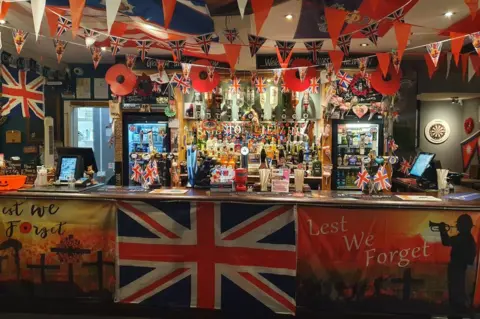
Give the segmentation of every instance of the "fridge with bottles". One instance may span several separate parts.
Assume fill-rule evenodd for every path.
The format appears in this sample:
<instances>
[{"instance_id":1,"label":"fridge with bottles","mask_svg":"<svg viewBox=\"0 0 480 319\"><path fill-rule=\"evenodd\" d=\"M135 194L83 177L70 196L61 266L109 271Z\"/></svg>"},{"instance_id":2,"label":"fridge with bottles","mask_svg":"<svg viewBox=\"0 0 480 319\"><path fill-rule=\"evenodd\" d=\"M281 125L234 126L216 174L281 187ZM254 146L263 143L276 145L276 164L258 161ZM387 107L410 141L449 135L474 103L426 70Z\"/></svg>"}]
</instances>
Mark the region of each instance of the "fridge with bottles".
<instances>
[{"instance_id":1,"label":"fridge with bottles","mask_svg":"<svg viewBox=\"0 0 480 319\"><path fill-rule=\"evenodd\" d=\"M136 160L143 168L148 163L149 159L148 155L154 151L165 155L170 152L170 142L168 122L168 118L162 114L144 113L133 113L135 114L123 113L123 184L127 186L130 185L137 185L139 184L131 180L132 170Z\"/></svg>"},{"instance_id":2,"label":"fridge with bottles","mask_svg":"<svg viewBox=\"0 0 480 319\"><path fill-rule=\"evenodd\" d=\"M366 156L373 150L377 156L383 155L383 120L365 120L354 119L350 120L333 120L332 125L332 160L333 164L332 181L332 189L341 190L356 190L355 181L362 166L362 159Z\"/></svg>"}]
</instances>

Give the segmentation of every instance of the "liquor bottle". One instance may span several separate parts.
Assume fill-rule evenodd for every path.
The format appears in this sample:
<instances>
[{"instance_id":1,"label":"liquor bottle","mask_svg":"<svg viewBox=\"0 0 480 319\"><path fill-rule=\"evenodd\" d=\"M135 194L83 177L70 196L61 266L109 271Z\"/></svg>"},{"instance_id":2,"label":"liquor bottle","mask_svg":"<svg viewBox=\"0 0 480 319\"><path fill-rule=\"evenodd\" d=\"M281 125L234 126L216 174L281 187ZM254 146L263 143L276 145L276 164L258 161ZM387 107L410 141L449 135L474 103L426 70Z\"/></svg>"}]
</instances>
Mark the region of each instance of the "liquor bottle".
<instances>
[{"instance_id":1,"label":"liquor bottle","mask_svg":"<svg viewBox=\"0 0 480 319\"><path fill-rule=\"evenodd\" d=\"M265 150L265 149L262 148L260 156L260 160L261 160L259 169L266 169L268 168L267 157Z\"/></svg>"},{"instance_id":2,"label":"liquor bottle","mask_svg":"<svg viewBox=\"0 0 480 319\"><path fill-rule=\"evenodd\" d=\"M342 166L343 162L343 160L341 154L339 153L337 157L337 166Z\"/></svg>"}]
</instances>

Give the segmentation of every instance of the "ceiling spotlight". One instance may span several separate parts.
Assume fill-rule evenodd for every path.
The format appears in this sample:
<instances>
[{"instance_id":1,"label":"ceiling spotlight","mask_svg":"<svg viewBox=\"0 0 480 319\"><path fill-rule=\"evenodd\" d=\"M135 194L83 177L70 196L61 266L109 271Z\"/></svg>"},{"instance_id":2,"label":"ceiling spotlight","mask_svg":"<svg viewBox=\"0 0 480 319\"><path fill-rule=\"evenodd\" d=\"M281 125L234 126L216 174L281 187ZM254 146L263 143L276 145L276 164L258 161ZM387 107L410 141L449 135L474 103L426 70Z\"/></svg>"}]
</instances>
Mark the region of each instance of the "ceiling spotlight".
<instances>
[{"instance_id":1,"label":"ceiling spotlight","mask_svg":"<svg viewBox=\"0 0 480 319\"><path fill-rule=\"evenodd\" d=\"M87 36L86 38L85 36L85 44L87 48L88 46L88 48L95 43L96 39L96 38L91 36Z\"/></svg>"},{"instance_id":2,"label":"ceiling spotlight","mask_svg":"<svg viewBox=\"0 0 480 319\"><path fill-rule=\"evenodd\" d=\"M288 20L292 20L293 19L293 15L292 14L288 14L284 17Z\"/></svg>"},{"instance_id":3,"label":"ceiling spotlight","mask_svg":"<svg viewBox=\"0 0 480 319\"><path fill-rule=\"evenodd\" d=\"M101 47L101 51L105 51L103 52L107 51L107 48L106 47Z\"/></svg>"},{"instance_id":4,"label":"ceiling spotlight","mask_svg":"<svg viewBox=\"0 0 480 319\"><path fill-rule=\"evenodd\" d=\"M444 13L444 17L449 18L453 16L454 14L455 13L451 11L447 11L449 12Z\"/></svg>"},{"instance_id":5,"label":"ceiling spotlight","mask_svg":"<svg viewBox=\"0 0 480 319\"><path fill-rule=\"evenodd\" d=\"M6 24L6 20L0 20L0 25L5 25Z\"/></svg>"},{"instance_id":6,"label":"ceiling spotlight","mask_svg":"<svg viewBox=\"0 0 480 319\"><path fill-rule=\"evenodd\" d=\"M271 83L272 80L271 79L267 79L267 82L270 83Z\"/></svg>"},{"instance_id":7,"label":"ceiling spotlight","mask_svg":"<svg viewBox=\"0 0 480 319\"><path fill-rule=\"evenodd\" d=\"M370 45L367 43L361 43L360 46L362 47L366 47Z\"/></svg>"}]
</instances>

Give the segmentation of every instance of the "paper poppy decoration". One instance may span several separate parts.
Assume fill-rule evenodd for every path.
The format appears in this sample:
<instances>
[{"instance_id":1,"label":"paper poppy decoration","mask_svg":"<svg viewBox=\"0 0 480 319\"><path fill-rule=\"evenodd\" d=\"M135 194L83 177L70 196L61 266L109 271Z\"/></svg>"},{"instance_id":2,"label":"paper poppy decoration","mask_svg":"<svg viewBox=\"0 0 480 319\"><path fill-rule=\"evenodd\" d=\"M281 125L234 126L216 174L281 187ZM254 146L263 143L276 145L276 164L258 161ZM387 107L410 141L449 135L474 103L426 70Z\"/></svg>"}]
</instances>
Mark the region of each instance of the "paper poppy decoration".
<instances>
[{"instance_id":1,"label":"paper poppy decoration","mask_svg":"<svg viewBox=\"0 0 480 319\"><path fill-rule=\"evenodd\" d=\"M391 65L386 77L383 76L382 72L379 67L375 72L372 73L371 80L371 84L374 89L381 94L390 96L396 94L400 88L400 80L402 76L401 69L398 73Z\"/></svg>"},{"instance_id":2,"label":"paper poppy decoration","mask_svg":"<svg viewBox=\"0 0 480 319\"><path fill-rule=\"evenodd\" d=\"M284 81L287 88L293 91L298 92L302 92L308 89L310 85L310 80L316 76L316 71L315 67L311 67L312 63L305 59L297 59L292 62L290 67L298 69L290 69L285 72ZM307 70L305 76L301 75L299 70L303 67L307 67Z\"/></svg>"},{"instance_id":3,"label":"paper poppy decoration","mask_svg":"<svg viewBox=\"0 0 480 319\"><path fill-rule=\"evenodd\" d=\"M136 88L138 96L148 96L152 94L153 87L152 84L151 80L149 76L145 74L142 74L142 76L138 77L137 82L137 88Z\"/></svg>"},{"instance_id":4,"label":"paper poppy decoration","mask_svg":"<svg viewBox=\"0 0 480 319\"><path fill-rule=\"evenodd\" d=\"M135 75L126 65L122 64L117 64L111 67L110 67L105 76L106 81L110 86L110 88L113 94L119 96L124 96L130 94L134 89L137 83L137 79Z\"/></svg>"},{"instance_id":5,"label":"paper poppy decoration","mask_svg":"<svg viewBox=\"0 0 480 319\"><path fill-rule=\"evenodd\" d=\"M195 65L191 66L190 76L192 83L192 87L198 92L205 93L210 92L217 87L220 81L220 77L218 73L211 70L211 63L207 60L204 59L202 60L195 61ZM206 67L204 67L197 65L202 65Z\"/></svg>"},{"instance_id":6,"label":"paper poppy decoration","mask_svg":"<svg viewBox=\"0 0 480 319\"><path fill-rule=\"evenodd\" d=\"M464 129L466 134L471 134L474 128L474 120L470 117L464 121Z\"/></svg>"}]
</instances>

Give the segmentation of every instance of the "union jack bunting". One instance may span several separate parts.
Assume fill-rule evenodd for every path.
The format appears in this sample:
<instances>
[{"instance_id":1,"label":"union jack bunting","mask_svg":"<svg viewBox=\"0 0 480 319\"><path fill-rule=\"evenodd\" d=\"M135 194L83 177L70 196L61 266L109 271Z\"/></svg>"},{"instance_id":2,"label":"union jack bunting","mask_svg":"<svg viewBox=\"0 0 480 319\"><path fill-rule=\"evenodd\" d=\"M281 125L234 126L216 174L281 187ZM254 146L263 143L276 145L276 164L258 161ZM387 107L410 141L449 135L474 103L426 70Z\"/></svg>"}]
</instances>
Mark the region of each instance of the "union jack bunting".
<instances>
[{"instance_id":1,"label":"union jack bunting","mask_svg":"<svg viewBox=\"0 0 480 319\"><path fill-rule=\"evenodd\" d=\"M230 88L231 92L236 94L239 93L240 87L240 81L241 81L238 77L234 76L233 77L230 81Z\"/></svg>"},{"instance_id":2,"label":"union jack bunting","mask_svg":"<svg viewBox=\"0 0 480 319\"><path fill-rule=\"evenodd\" d=\"M144 61L147 54L153 43L153 41L143 40L141 41L136 41L136 47L138 51L142 61Z\"/></svg>"},{"instance_id":3,"label":"union jack bunting","mask_svg":"<svg viewBox=\"0 0 480 319\"><path fill-rule=\"evenodd\" d=\"M337 44L340 48L344 54L346 56L350 55L349 54L350 47L352 36L353 35L347 35L343 36L340 36L338 40Z\"/></svg>"},{"instance_id":4,"label":"union jack bunting","mask_svg":"<svg viewBox=\"0 0 480 319\"><path fill-rule=\"evenodd\" d=\"M136 161L135 160L134 166L133 164L132 171L131 180L136 181L134 182L140 183L141 181L141 177L143 173L141 165Z\"/></svg>"},{"instance_id":5,"label":"union jack bunting","mask_svg":"<svg viewBox=\"0 0 480 319\"><path fill-rule=\"evenodd\" d=\"M367 186L370 179L370 177L367 170L365 170L362 166L362 170L357 174L357 178L355 182L355 184L359 189L364 190L366 186Z\"/></svg>"},{"instance_id":6,"label":"union jack bunting","mask_svg":"<svg viewBox=\"0 0 480 319\"><path fill-rule=\"evenodd\" d=\"M471 33L469 37L471 38L472 44L476 51L479 56L480 54L480 32Z\"/></svg>"},{"instance_id":7,"label":"union jack bunting","mask_svg":"<svg viewBox=\"0 0 480 319\"><path fill-rule=\"evenodd\" d=\"M71 29L72 25L72 23L68 20L60 16L58 18L56 34L55 35L56 37L60 37L61 36L66 32Z\"/></svg>"},{"instance_id":8,"label":"union jack bunting","mask_svg":"<svg viewBox=\"0 0 480 319\"><path fill-rule=\"evenodd\" d=\"M290 91L290 90L286 85L284 81L282 81L281 88L281 92L284 93L289 93Z\"/></svg>"},{"instance_id":9,"label":"union jack bunting","mask_svg":"<svg viewBox=\"0 0 480 319\"><path fill-rule=\"evenodd\" d=\"M378 36L378 23L376 23L369 25L359 31L365 36L376 46L377 46Z\"/></svg>"},{"instance_id":10,"label":"union jack bunting","mask_svg":"<svg viewBox=\"0 0 480 319\"><path fill-rule=\"evenodd\" d=\"M61 60L65 51L68 42L56 39L53 39L53 42L57 58L57 62L60 63Z\"/></svg>"},{"instance_id":11,"label":"union jack bunting","mask_svg":"<svg viewBox=\"0 0 480 319\"><path fill-rule=\"evenodd\" d=\"M347 73L340 70L336 75L338 84L342 89L343 91L347 91L353 79L354 78Z\"/></svg>"},{"instance_id":12,"label":"union jack bunting","mask_svg":"<svg viewBox=\"0 0 480 319\"><path fill-rule=\"evenodd\" d=\"M255 84L257 77L257 73L258 72L254 71L249 72L251 73L250 82L251 80L251 86L255 86Z\"/></svg>"},{"instance_id":13,"label":"union jack bunting","mask_svg":"<svg viewBox=\"0 0 480 319\"><path fill-rule=\"evenodd\" d=\"M248 34L249 45L251 56L252 57L254 56L263 45L266 41L268 39L250 34Z\"/></svg>"},{"instance_id":14,"label":"union jack bunting","mask_svg":"<svg viewBox=\"0 0 480 319\"><path fill-rule=\"evenodd\" d=\"M160 202L120 201L117 222L117 246L116 261L118 265L116 299L122 303L131 303L163 307L170 306L237 311L244 309L258 313L268 312L295 315L296 237L295 214L292 206L274 205L197 202Z\"/></svg>"},{"instance_id":15,"label":"union jack bunting","mask_svg":"<svg viewBox=\"0 0 480 319\"><path fill-rule=\"evenodd\" d=\"M127 67L131 70L134 68L137 56L133 54L126 54L125 57L125 62Z\"/></svg>"},{"instance_id":16,"label":"union jack bunting","mask_svg":"<svg viewBox=\"0 0 480 319\"><path fill-rule=\"evenodd\" d=\"M38 118L43 120L45 118L44 107L44 95L43 91L45 82L45 78L43 76L39 76L36 72L29 72L19 69L10 68L2 64L1 66L2 74L2 97L9 99L1 108L0 115L4 116L10 114L11 112L16 106L20 106L23 117L30 118L30 111L32 111Z\"/></svg>"},{"instance_id":17,"label":"union jack bunting","mask_svg":"<svg viewBox=\"0 0 480 319\"><path fill-rule=\"evenodd\" d=\"M320 85L320 78L314 77L311 79L310 80L310 85L308 89L308 93L315 94L319 93Z\"/></svg>"},{"instance_id":18,"label":"union jack bunting","mask_svg":"<svg viewBox=\"0 0 480 319\"><path fill-rule=\"evenodd\" d=\"M227 40L232 44L236 40L239 35L239 33L237 29L233 28L234 29L226 29L224 30L224 34Z\"/></svg>"},{"instance_id":19,"label":"union jack bunting","mask_svg":"<svg viewBox=\"0 0 480 319\"><path fill-rule=\"evenodd\" d=\"M280 53L280 55L284 61L288 56L294 47L296 43L295 42L285 41L276 41L277 48Z\"/></svg>"},{"instance_id":20,"label":"union jack bunting","mask_svg":"<svg viewBox=\"0 0 480 319\"><path fill-rule=\"evenodd\" d=\"M274 78L273 76L273 81L275 85L279 85L278 84L280 80L281 78L282 80L283 74L283 70L281 69L275 69L273 70Z\"/></svg>"},{"instance_id":21,"label":"union jack bunting","mask_svg":"<svg viewBox=\"0 0 480 319\"><path fill-rule=\"evenodd\" d=\"M188 63L181 63L182 73L184 78L188 80L189 78L190 80L190 74L192 66L192 64Z\"/></svg>"},{"instance_id":22,"label":"union jack bunting","mask_svg":"<svg viewBox=\"0 0 480 319\"><path fill-rule=\"evenodd\" d=\"M200 45L201 49L207 56L209 53L212 41L212 39L214 35L214 33L209 33L209 34L196 37L195 38L197 44Z\"/></svg>"},{"instance_id":23,"label":"union jack bunting","mask_svg":"<svg viewBox=\"0 0 480 319\"><path fill-rule=\"evenodd\" d=\"M313 41L309 42L304 42L304 44L308 51L312 53L312 59L314 63L317 63L318 55L320 52L323 45L324 41Z\"/></svg>"},{"instance_id":24,"label":"union jack bunting","mask_svg":"<svg viewBox=\"0 0 480 319\"><path fill-rule=\"evenodd\" d=\"M83 28L84 37L96 37L100 34L99 33L92 29L89 29Z\"/></svg>"},{"instance_id":25,"label":"union jack bunting","mask_svg":"<svg viewBox=\"0 0 480 319\"><path fill-rule=\"evenodd\" d=\"M110 44L112 55L112 56L116 56L117 54L120 50L120 48L124 46L127 41L128 40L117 37L110 36Z\"/></svg>"},{"instance_id":26,"label":"union jack bunting","mask_svg":"<svg viewBox=\"0 0 480 319\"><path fill-rule=\"evenodd\" d=\"M369 57L362 57L357 59L360 73L364 78L365 74L367 68Z\"/></svg>"},{"instance_id":27,"label":"union jack bunting","mask_svg":"<svg viewBox=\"0 0 480 319\"><path fill-rule=\"evenodd\" d=\"M380 166L377 173L376 173L374 177L374 181L375 185L378 190L389 190L391 187L387 172L384 166Z\"/></svg>"},{"instance_id":28,"label":"union jack bunting","mask_svg":"<svg viewBox=\"0 0 480 319\"><path fill-rule=\"evenodd\" d=\"M100 47L91 47L90 50L91 50L93 65L94 65L94 69L96 69L102 57L102 51Z\"/></svg>"},{"instance_id":29,"label":"union jack bunting","mask_svg":"<svg viewBox=\"0 0 480 319\"><path fill-rule=\"evenodd\" d=\"M388 20L393 23L395 22L399 22L403 23L405 22L404 17L404 9L403 7L399 9L387 16L387 20Z\"/></svg>"},{"instance_id":30,"label":"union jack bunting","mask_svg":"<svg viewBox=\"0 0 480 319\"><path fill-rule=\"evenodd\" d=\"M190 81L184 77L176 73L175 73L172 78L171 81L172 85L177 86L179 86L183 94L184 93L189 93L190 86Z\"/></svg>"},{"instance_id":31,"label":"union jack bunting","mask_svg":"<svg viewBox=\"0 0 480 319\"><path fill-rule=\"evenodd\" d=\"M264 77L257 77L255 81L255 86L257 90L258 93L265 93L266 91L266 81Z\"/></svg>"},{"instance_id":32,"label":"union jack bunting","mask_svg":"<svg viewBox=\"0 0 480 319\"><path fill-rule=\"evenodd\" d=\"M22 30L12 29L12 34L13 38L17 53L20 54L23 47L25 43L29 33Z\"/></svg>"},{"instance_id":33,"label":"union jack bunting","mask_svg":"<svg viewBox=\"0 0 480 319\"><path fill-rule=\"evenodd\" d=\"M168 44L172 50L174 54L174 60L177 61L181 61L183 56L183 52L186 42L185 40L181 40L179 41L172 41L168 42Z\"/></svg>"}]
</instances>

